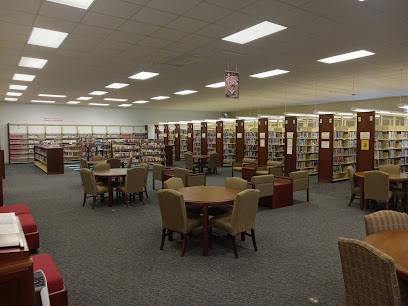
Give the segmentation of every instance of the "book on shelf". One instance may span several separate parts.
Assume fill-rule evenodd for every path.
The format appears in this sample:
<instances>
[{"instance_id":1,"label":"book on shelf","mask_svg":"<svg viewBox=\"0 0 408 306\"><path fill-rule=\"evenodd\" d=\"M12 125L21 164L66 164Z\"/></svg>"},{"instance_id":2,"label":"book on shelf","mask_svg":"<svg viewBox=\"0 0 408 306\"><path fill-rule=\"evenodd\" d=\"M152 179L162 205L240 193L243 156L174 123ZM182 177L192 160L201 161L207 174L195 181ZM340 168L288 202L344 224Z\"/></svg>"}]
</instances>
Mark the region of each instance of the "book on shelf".
<instances>
[{"instance_id":1,"label":"book on shelf","mask_svg":"<svg viewBox=\"0 0 408 306\"><path fill-rule=\"evenodd\" d=\"M18 246L23 247L23 242L20 237L20 234L15 213L0 213L0 247L13 247Z\"/></svg>"}]
</instances>

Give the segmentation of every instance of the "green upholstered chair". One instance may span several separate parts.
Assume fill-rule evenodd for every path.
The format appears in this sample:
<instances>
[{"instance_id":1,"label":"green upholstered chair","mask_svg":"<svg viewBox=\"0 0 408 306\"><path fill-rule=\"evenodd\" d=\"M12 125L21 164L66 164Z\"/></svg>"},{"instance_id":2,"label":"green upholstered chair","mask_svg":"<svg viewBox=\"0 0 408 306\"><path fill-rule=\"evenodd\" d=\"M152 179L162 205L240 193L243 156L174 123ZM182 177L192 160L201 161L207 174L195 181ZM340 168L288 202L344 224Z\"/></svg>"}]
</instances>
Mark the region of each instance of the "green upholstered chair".
<instances>
[{"instance_id":1,"label":"green upholstered chair","mask_svg":"<svg viewBox=\"0 0 408 306\"><path fill-rule=\"evenodd\" d=\"M248 158L243 158L242 162L233 162L232 165L232 178L234 175L234 171L241 172L242 172L242 167L247 164L253 165L257 165L257 161L256 159Z\"/></svg>"},{"instance_id":2,"label":"green upholstered chair","mask_svg":"<svg viewBox=\"0 0 408 306\"><path fill-rule=\"evenodd\" d=\"M233 207L232 212L227 214L216 216L210 219L209 223L210 227L210 242L212 239L212 228L214 228L227 232L227 239L231 240L232 242L234 252L236 259L238 256L235 241L235 236L241 233L252 237L252 240L255 251L257 250L255 235L255 222L259 198L259 190L253 189L247 189L237 194ZM251 234L246 232L251 230Z\"/></svg>"},{"instance_id":3,"label":"green upholstered chair","mask_svg":"<svg viewBox=\"0 0 408 306\"><path fill-rule=\"evenodd\" d=\"M131 201L132 195L138 194L139 198L144 205L143 195L144 185L144 181L145 169L137 167L127 170L126 174L125 183L116 187L116 195L117 201L121 197L119 193L125 194L124 195L125 200L128 207Z\"/></svg>"},{"instance_id":4,"label":"green upholstered chair","mask_svg":"<svg viewBox=\"0 0 408 306\"><path fill-rule=\"evenodd\" d=\"M188 215L186 209L184 199L182 194L176 191L168 189L162 189L157 192L159 203L162 220L162 236L160 250L163 250L163 248L166 236L170 236L173 232L181 233L183 241L181 256L184 256L186 245L188 240L191 236L191 232L202 225L201 216L197 215Z\"/></svg>"},{"instance_id":5,"label":"green upholstered chair","mask_svg":"<svg viewBox=\"0 0 408 306\"><path fill-rule=\"evenodd\" d=\"M348 165L347 170L350 185L350 189L351 195L349 205L350 206L352 202L353 202L355 198L360 196L360 189L357 183L357 181L355 175L355 171L353 167Z\"/></svg>"},{"instance_id":6,"label":"green upholstered chair","mask_svg":"<svg viewBox=\"0 0 408 306\"><path fill-rule=\"evenodd\" d=\"M93 204L92 208L94 208L96 203L96 200L97 196L102 196L100 197L104 198L104 194L108 192L108 187L104 185L96 183L95 177L93 173L90 169L88 169L84 168L80 170L80 174L82 182L84 192L84 196L83 205L84 206L87 198L92 197L93 197Z\"/></svg>"},{"instance_id":7,"label":"green upholstered chair","mask_svg":"<svg viewBox=\"0 0 408 306\"><path fill-rule=\"evenodd\" d=\"M181 168L175 168L175 177L178 177L182 179L185 187L200 186L205 186L206 184L206 177L205 173L190 173L192 172L187 169Z\"/></svg>"},{"instance_id":8,"label":"green upholstered chair","mask_svg":"<svg viewBox=\"0 0 408 306\"><path fill-rule=\"evenodd\" d=\"M81 169L87 169L89 168L88 163L86 159L80 158L80 165Z\"/></svg>"},{"instance_id":9,"label":"green upholstered chair","mask_svg":"<svg viewBox=\"0 0 408 306\"><path fill-rule=\"evenodd\" d=\"M368 200L372 200L381 201L386 203L386 208L388 211L390 202L392 198L392 193L389 186L389 174L381 171L373 170L375 171L368 171L364 173L364 196L365 200L364 205L364 209L367 209Z\"/></svg>"},{"instance_id":10,"label":"green upholstered chair","mask_svg":"<svg viewBox=\"0 0 408 306\"><path fill-rule=\"evenodd\" d=\"M152 173L153 173L152 177L153 189L155 189L155 180L160 181L161 181L163 185L163 174L166 169L167 169L166 166L159 164L153 164L153 169Z\"/></svg>"},{"instance_id":11,"label":"green upholstered chair","mask_svg":"<svg viewBox=\"0 0 408 306\"><path fill-rule=\"evenodd\" d=\"M177 177L172 177L163 182L164 188L165 189L180 190L178 189L184 188L183 180L181 178Z\"/></svg>"},{"instance_id":12,"label":"green upholstered chair","mask_svg":"<svg viewBox=\"0 0 408 306\"><path fill-rule=\"evenodd\" d=\"M364 216L365 220L366 236L377 233L390 230L408 230L408 216L406 213L402 213L390 210L383 210Z\"/></svg>"},{"instance_id":13,"label":"green upholstered chair","mask_svg":"<svg viewBox=\"0 0 408 306\"><path fill-rule=\"evenodd\" d=\"M186 165L186 169L192 170L194 173L197 168L200 168L200 166L199 164L194 162L193 155L191 152L185 152L184 155L184 157Z\"/></svg>"},{"instance_id":14,"label":"green upholstered chair","mask_svg":"<svg viewBox=\"0 0 408 306\"><path fill-rule=\"evenodd\" d=\"M112 159L108 159L107 162L110 166L111 169L117 168L121 168L122 163L120 159L114 158L110 158Z\"/></svg>"},{"instance_id":15,"label":"green upholstered chair","mask_svg":"<svg viewBox=\"0 0 408 306\"><path fill-rule=\"evenodd\" d=\"M146 195L147 199L148 198L147 187L147 183L148 175L149 165L146 163L140 163L139 166L140 167L144 169L145 169L144 180L144 191Z\"/></svg>"},{"instance_id":16,"label":"green upholstered chair","mask_svg":"<svg viewBox=\"0 0 408 306\"><path fill-rule=\"evenodd\" d=\"M309 180L309 172L306 170L301 171L291 172L289 175L292 181L293 192L305 190L307 191L307 202L309 202L309 187L310 189Z\"/></svg>"},{"instance_id":17,"label":"green upholstered chair","mask_svg":"<svg viewBox=\"0 0 408 306\"><path fill-rule=\"evenodd\" d=\"M107 159L103 156L99 155L92 157L92 159L90 160L95 161L102 161Z\"/></svg>"},{"instance_id":18,"label":"green upholstered chair","mask_svg":"<svg viewBox=\"0 0 408 306\"><path fill-rule=\"evenodd\" d=\"M257 167L255 175L257 176L261 175L265 175L272 174L276 176L283 176L283 162L279 161L267 161L267 162L266 166L259 166Z\"/></svg>"}]
</instances>

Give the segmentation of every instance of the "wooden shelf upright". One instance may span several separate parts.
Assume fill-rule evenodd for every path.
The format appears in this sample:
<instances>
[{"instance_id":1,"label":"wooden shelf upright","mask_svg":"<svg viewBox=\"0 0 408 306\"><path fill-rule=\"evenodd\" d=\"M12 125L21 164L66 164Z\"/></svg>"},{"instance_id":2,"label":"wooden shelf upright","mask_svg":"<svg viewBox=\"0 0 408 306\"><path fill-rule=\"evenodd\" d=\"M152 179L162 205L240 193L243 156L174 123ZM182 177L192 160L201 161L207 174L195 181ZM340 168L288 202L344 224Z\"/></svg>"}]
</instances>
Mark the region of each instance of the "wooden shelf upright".
<instances>
[{"instance_id":1,"label":"wooden shelf upright","mask_svg":"<svg viewBox=\"0 0 408 306\"><path fill-rule=\"evenodd\" d=\"M155 125L155 139L159 139L159 126L157 125Z\"/></svg>"},{"instance_id":2,"label":"wooden shelf upright","mask_svg":"<svg viewBox=\"0 0 408 306\"><path fill-rule=\"evenodd\" d=\"M193 152L193 123L187 123L187 151L192 152Z\"/></svg>"},{"instance_id":3,"label":"wooden shelf upright","mask_svg":"<svg viewBox=\"0 0 408 306\"><path fill-rule=\"evenodd\" d=\"M165 145L169 145L169 128L168 124L165 124L164 127L164 143Z\"/></svg>"},{"instance_id":4,"label":"wooden shelf upright","mask_svg":"<svg viewBox=\"0 0 408 306\"><path fill-rule=\"evenodd\" d=\"M297 158L296 154L297 136L297 117L291 116L289 117L285 117L285 140L284 153L285 159L284 157L285 164L284 168L285 172L285 176L287 176L292 172L296 171L296 164ZM288 139L292 139L292 150L291 150L288 155ZM292 136L293 137L288 137L288 136Z\"/></svg>"},{"instance_id":5,"label":"wooden shelf upright","mask_svg":"<svg viewBox=\"0 0 408 306\"><path fill-rule=\"evenodd\" d=\"M207 155L208 151L207 136L207 122L201 122L201 154L203 155Z\"/></svg>"},{"instance_id":6,"label":"wooden shelf upright","mask_svg":"<svg viewBox=\"0 0 408 306\"><path fill-rule=\"evenodd\" d=\"M266 164L268 160L268 119L266 118L259 118L258 121L258 165L266 165Z\"/></svg>"},{"instance_id":7,"label":"wooden shelf upright","mask_svg":"<svg viewBox=\"0 0 408 306\"><path fill-rule=\"evenodd\" d=\"M319 159L318 182L333 182L333 146L334 124L334 114L325 114L319 116Z\"/></svg>"},{"instance_id":8,"label":"wooden shelf upright","mask_svg":"<svg viewBox=\"0 0 408 306\"><path fill-rule=\"evenodd\" d=\"M244 156L244 120L236 120L236 160L237 162L241 162L243 160Z\"/></svg>"},{"instance_id":9,"label":"wooden shelf upright","mask_svg":"<svg viewBox=\"0 0 408 306\"><path fill-rule=\"evenodd\" d=\"M175 161L180 161L180 124L175 124L175 138L174 142L175 148Z\"/></svg>"},{"instance_id":10,"label":"wooden shelf upright","mask_svg":"<svg viewBox=\"0 0 408 306\"><path fill-rule=\"evenodd\" d=\"M216 151L218 154L218 160L217 165L220 167L224 166L223 165L224 154L224 149L223 138L224 140L223 133L223 121L217 121L216 124Z\"/></svg>"},{"instance_id":11,"label":"wooden shelf upright","mask_svg":"<svg viewBox=\"0 0 408 306\"><path fill-rule=\"evenodd\" d=\"M369 171L374 169L374 154L375 149L374 145L375 139L375 112L373 111L371 112L361 112L357 113L357 136L356 167L356 171ZM361 147L368 141L368 147Z\"/></svg>"}]
</instances>

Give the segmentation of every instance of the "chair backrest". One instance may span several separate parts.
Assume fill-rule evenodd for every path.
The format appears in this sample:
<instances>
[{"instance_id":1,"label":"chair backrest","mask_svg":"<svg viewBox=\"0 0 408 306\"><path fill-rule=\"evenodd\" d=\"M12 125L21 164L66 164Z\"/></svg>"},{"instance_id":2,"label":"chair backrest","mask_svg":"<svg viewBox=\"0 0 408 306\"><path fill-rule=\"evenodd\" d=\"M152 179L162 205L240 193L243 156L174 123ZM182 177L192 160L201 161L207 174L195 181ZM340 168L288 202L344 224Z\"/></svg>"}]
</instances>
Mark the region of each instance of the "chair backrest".
<instances>
[{"instance_id":1,"label":"chair backrest","mask_svg":"<svg viewBox=\"0 0 408 306\"><path fill-rule=\"evenodd\" d=\"M248 189L248 182L245 180L241 178L237 177L229 177L231 178L226 178L225 183L225 187L238 190L241 191Z\"/></svg>"},{"instance_id":2,"label":"chair backrest","mask_svg":"<svg viewBox=\"0 0 408 306\"><path fill-rule=\"evenodd\" d=\"M187 186L187 176L189 175L190 171L188 169L180 168L175 168L175 177L178 177L182 179L183 181L184 186Z\"/></svg>"},{"instance_id":3,"label":"chair backrest","mask_svg":"<svg viewBox=\"0 0 408 306\"><path fill-rule=\"evenodd\" d=\"M401 305L401 299L395 265L393 259L389 256L365 242L353 239L339 238L338 242L346 294L346 305Z\"/></svg>"},{"instance_id":4,"label":"chair backrest","mask_svg":"<svg viewBox=\"0 0 408 306\"><path fill-rule=\"evenodd\" d=\"M400 167L399 165L395 165L388 164L384 165L379 165L379 171L381 171L390 174L399 174L400 172Z\"/></svg>"},{"instance_id":5,"label":"chair backrest","mask_svg":"<svg viewBox=\"0 0 408 306\"><path fill-rule=\"evenodd\" d=\"M353 190L356 188L357 184L356 185L355 171L353 167L348 165L347 170L349 180L351 193L353 194Z\"/></svg>"},{"instance_id":6,"label":"chair backrest","mask_svg":"<svg viewBox=\"0 0 408 306\"><path fill-rule=\"evenodd\" d=\"M95 195L97 190L96 181L93 173L90 169L84 168L80 170L80 174L84 191L84 193Z\"/></svg>"},{"instance_id":7,"label":"chair backrest","mask_svg":"<svg viewBox=\"0 0 408 306\"><path fill-rule=\"evenodd\" d=\"M309 174L307 170L303 170L305 171L299 171L291 172L289 175L289 176L292 180L293 186L293 192L302 190L306 190L309 189Z\"/></svg>"},{"instance_id":8,"label":"chair backrest","mask_svg":"<svg viewBox=\"0 0 408 306\"><path fill-rule=\"evenodd\" d=\"M182 194L174 190L168 189L162 189L157 192L159 203L162 220L162 224L163 228L174 231L182 233L187 233L187 216L185 204L184 199Z\"/></svg>"},{"instance_id":9,"label":"chair backrest","mask_svg":"<svg viewBox=\"0 0 408 306\"><path fill-rule=\"evenodd\" d=\"M173 177L168 179L163 183L164 189L165 189L180 190L178 189L184 188L183 180L181 178L177 177Z\"/></svg>"},{"instance_id":10,"label":"chair backrest","mask_svg":"<svg viewBox=\"0 0 408 306\"><path fill-rule=\"evenodd\" d=\"M186 176L186 187L199 186L205 186L206 184L206 174L202 173L203 174L191 174L190 172L190 174Z\"/></svg>"},{"instance_id":11,"label":"chair backrest","mask_svg":"<svg viewBox=\"0 0 408 306\"><path fill-rule=\"evenodd\" d=\"M105 160L105 157L100 155L96 155L98 156L95 156L92 158L92 162L93 161Z\"/></svg>"},{"instance_id":12,"label":"chair backrest","mask_svg":"<svg viewBox=\"0 0 408 306\"><path fill-rule=\"evenodd\" d=\"M209 154L208 163L208 168L213 169L217 168L218 157L218 153L216 152L211 152L211 154Z\"/></svg>"},{"instance_id":13,"label":"chair backrest","mask_svg":"<svg viewBox=\"0 0 408 306\"><path fill-rule=\"evenodd\" d=\"M259 197L273 196L274 186L274 175L270 174L269 175L253 176L251 179L251 183L254 184L254 188L259 190L260 192Z\"/></svg>"},{"instance_id":14,"label":"chair backrest","mask_svg":"<svg viewBox=\"0 0 408 306\"><path fill-rule=\"evenodd\" d=\"M283 162L277 161L267 161L267 166L282 167L283 167Z\"/></svg>"},{"instance_id":15,"label":"chair backrest","mask_svg":"<svg viewBox=\"0 0 408 306\"><path fill-rule=\"evenodd\" d=\"M80 161L80 165L81 169L85 169L89 168L88 165L88 163L86 159L81 158Z\"/></svg>"},{"instance_id":16,"label":"chair backrest","mask_svg":"<svg viewBox=\"0 0 408 306\"><path fill-rule=\"evenodd\" d=\"M232 233L233 235L255 228L255 222L257 210L259 199L259 190L253 189L247 189L238 193L236 197L234 202L231 221Z\"/></svg>"},{"instance_id":17,"label":"chair backrest","mask_svg":"<svg viewBox=\"0 0 408 306\"><path fill-rule=\"evenodd\" d=\"M101 164L96 164L93 166L93 170L96 171L105 171L110 170L110 165L107 163L99 163Z\"/></svg>"},{"instance_id":18,"label":"chair backrest","mask_svg":"<svg viewBox=\"0 0 408 306\"><path fill-rule=\"evenodd\" d=\"M194 169L194 163L193 156L191 152L185 152L184 155L185 162L186 164L186 168L192 170Z\"/></svg>"},{"instance_id":19,"label":"chair backrest","mask_svg":"<svg viewBox=\"0 0 408 306\"><path fill-rule=\"evenodd\" d=\"M384 211L379 211L365 216L365 222L366 234L367 236L373 234L385 231L392 230L408 230L408 216L406 213L402 213L390 210L382 210Z\"/></svg>"},{"instance_id":20,"label":"chair backrest","mask_svg":"<svg viewBox=\"0 0 408 306\"><path fill-rule=\"evenodd\" d=\"M129 157L127 160L127 168L131 168L132 167L133 157Z\"/></svg>"},{"instance_id":21,"label":"chair backrest","mask_svg":"<svg viewBox=\"0 0 408 306\"><path fill-rule=\"evenodd\" d=\"M122 163L120 159L114 158L110 159L108 159L107 162L109 164L111 169L116 168L120 168Z\"/></svg>"},{"instance_id":22,"label":"chair backrest","mask_svg":"<svg viewBox=\"0 0 408 306\"><path fill-rule=\"evenodd\" d=\"M159 164L153 164L153 179L162 181L163 170L164 171L166 170L166 166Z\"/></svg>"},{"instance_id":23,"label":"chair backrest","mask_svg":"<svg viewBox=\"0 0 408 306\"><path fill-rule=\"evenodd\" d=\"M277 176L283 176L283 162L279 161L267 161L267 166L269 170L269 173L274 175Z\"/></svg>"},{"instance_id":24,"label":"chair backrest","mask_svg":"<svg viewBox=\"0 0 408 306\"><path fill-rule=\"evenodd\" d=\"M382 201L388 202L389 198L389 174L381 171L374 170L370 171L364 173L364 197L367 199Z\"/></svg>"},{"instance_id":25,"label":"chair backrest","mask_svg":"<svg viewBox=\"0 0 408 306\"><path fill-rule=\"evenodd\" d=\"M127 193L136 193L143 192L144 183L145 169L143 168L136 167L128 170L127 169L126 175L125 188Z\"/></svg>"},{"instance_id":26,"label":"chair backrest","mask_svg":"<svg viewBox=\"0 0 408 306\"><path fill-rule=\"evenodd\" d=\"M242 163L245 164L257 164L257 160L252 158L243 158Z\"/></svg>"},{"instance_id":27,"label":"chair backrest","mask_svg":"<svg viewBox=\"0 0 408 306\"><path fill-rule=\"evenodd\" d=\"M146 188L147 184L147 180L148 176L149 165L146 163L140 163L139 166L140 167L144 169L145 169L144 178L144 185Z\"/></svg>"}]
</instances>

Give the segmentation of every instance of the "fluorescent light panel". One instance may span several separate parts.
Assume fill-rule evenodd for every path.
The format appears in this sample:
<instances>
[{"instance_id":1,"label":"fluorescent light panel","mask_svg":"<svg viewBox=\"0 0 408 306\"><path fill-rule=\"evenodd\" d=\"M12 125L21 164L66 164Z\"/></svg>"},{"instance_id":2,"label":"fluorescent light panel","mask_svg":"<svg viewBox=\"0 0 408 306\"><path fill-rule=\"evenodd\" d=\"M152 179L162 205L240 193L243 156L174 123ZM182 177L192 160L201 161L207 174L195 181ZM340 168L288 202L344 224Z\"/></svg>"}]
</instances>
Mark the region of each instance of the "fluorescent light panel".
<instances>
[{"instance_id":1,"label":"fluorescent light panel","mask_svg":"<svg viewBox=\"0 0 408 306\"><path fill-rule=\"evenodd\" d=\"M48 61L49 60L36 58L26 57L21 57L20 61L18 65L18 66L31 68L42 69Z\"/></svg>"},{"instance_id":2,"label":"fluorescent light panel","mask_svg":"<svg viewBox=\"0 0 408 306\"><path fill-rule=\"evenodd\" d=\"M82 102L78 101L71 101L67 102L67 104L79 104Z\"/></svg>"},{"instance_id":3,"label":"fluorescent light panel","mask_svg":"<svg viewBox=\"0 0 408 306\"><path fill-rule=\"evenodd\" d=\"M265 21L258 24L236 33L226 37L222 38L222 40L228 41L240 44L244 44L249 42L283 30L287 28L283 26L266 21Z\"/></svg>"},{"instance_id":4,"label":"fluorescent light panel","mask_svg":"<svg viewBox=\"0 0 408 306\"><path fill-rule=\"evenodd\" d=\"M223 81L224 82L220 82L207 85L204 87L212 88L216 88L225 87L225 82Z\"/></svg>"},{"instance_id":5,"label":"fluorescent light panel","mask_svg":"<svg viewBox=\"0 0 408 306\"><path fill-rule=\"evenodd\" d=\"M60 95L44 94L40 94L37 96L48 97L63 98L67 97L65 96L67 95Z\"/></svg>"},{"instance_id":6,"label":"fluorescent light panel","mask_svg":"<svg viewBox=\"0 0 408 306\"><path fill-rule=\"evenodd\" d=\"M34 27L32 32L28 40L28 44L47 47L54 48L58 48L63 41L67 37L68 33L51 30L40 28Z\"/></svg>"},{"instance_id":7,"label":"fluorescent light panel","mask_svg":"<svg viewBox=\"0 0 408 306\"><path fill-rule=\"evenodd\" d=\"M132 102L132 103L138 104L142 104L150 102L146 100L140 100Z\"/></svg>"},{"instance_id":8,"label":"fluorescent light panel","mask_svg":"<svg viewBox=\"0 0 408 306\"><path fill-rule=\"evenodd\" d=\"M16 101L19 99L17 98L11 98L7 97L3 99L6 101Z\"/></svg>"},{"instance_id":9,"label":"fluorescent light panel","mask_svg":"<svg viewBox=\"0 0 408 306\"><path fill-rule=\"evenodd\" d=\"M119 89L127 86L130 84L122 83L113 83L109 85L104 88L108 88Z\"/></svg>"},{"instance_id":10,"label":"fluorescent light panel","mask_svg":"<svg viewBox=\"0 0 408 306\"><path fill-rule=\"evenodd\" d=\"M23 94L19 92L7 92L6 95L9 96L20 96Z\"/></svg>"},{"instance_id":11,"label":"fluorescent light panel","mask_svg":"<svg viewBox=\"0 0 408 306\"><path fill-rule=\"evenodd\" d=\"M117 106L124 107L129 107L133 105L131 104L121 104Z\"/></svg>"},{"instance_id":12,"label":"fluorescent light panel","mask_svg":"<svg viewBox=\"0 0 408 306\"><path fill-rule=\"evenodd\" d=\"M364 50L360 50L358 51L352 52L339 55L322 59L321 59L317 61L329 64L345 61L363 57L374 55L374 54L376 54L369 51Z\"/></svg>"},{"instance_id":13,"label":"fluorescent light panel","mask_svg":"<svg viewBox=\"0 0 408 306\"><path fill-rule=\"evenodd\" d=\"M55 101L40 100L31 100L31 102L36 103L55 103Z\"/></svg>"},{"instance_id":14,"label":"fluorescent light panel","mask_svg":"<svg viewBox=\"0 0 408 306\"><path fill-rule=\"evenodd\" d=\"M97 103L88 103L88 105L99 106L108 106L111 104Z\"/></svg>"},{"instance_id":15,"label":"fluorescent light panel","mask_svg":"<svg viewBox=\"0 0 408 306\"><path fill-rule=\"evenodd\" d=\"M145 80L153 77L159 75L159 73L147 72L142 72L135 74L129 77L129 78L134 79Z\"/></svg>"},{"instance_id":16,"label":"fluorescent light panel","mask_svg":"<svg viewBox=\"0 0 408 306\"><path fill-rule=\"evenodd\" d=\"M9 87L9 89L14 90L26 90L28 86L22 85L13 85L12 83Z\"/></svg>"},{"instance_id":17,"label":"fluorescent light panel","mask_svg":"<svg viewBox=\"0 0 408 306\"><path fill-rule=\"evenodd\" d=\"M91 97L80 97L75 100L89 100L93 98Z\"/></svg>"},{"instance_id":18,"label":"fluorescent light panel","mask_svg":"<svg viewBox=\"0 0 408 306\"><path fill-rule=\"evenodd\" d=\"M35 75L21 74L14 74L13 79L13 80L22 81L33 81L35 77Z\"/></svg>"},{"instance_id":19,"label":"fluorescent light panel","mask_svg":"<svg viewBox=\"0 0 408 306\"><path fill-rule=\"evenodd\" d=\"M47 1L65 5L74 7L87 10L91 4L92 4L94 0L47 0Z\"/></svg>"},{"instance_id":20,"label":"fluorescent light panel","mask_svg":"<svg viewBox=\"0 0 408 306\"><path fill-rule=\"evenodd\" d=\"M279 69L275 69L275 70L268 71L251 75L250 76L250 77L259 78L264 78L279 75L287 73L289 73L289 71Z\"/></svg>"},{"instance_id":21,"label":"fluorescent light panel","mask_svg":"<svg viewBox=\"0 0 408 306\"><path fill-rule=\"evenodd\" d=\"M173 94L182 95L186 95L198 92L194 90L184 90L182 91L176 92Z\"/></svg>"},{"instance_id":22,"label":"fluorescent light panel","mask_svg":"<svg viewBox=\"0 0 408 306\"><path fill-rule=\"evenodd\" d=\"M105 91L94 91L88 94L93 95L103 95L109 93Z\"/></svg>"},{"instance_id":23,"label":"fluorescent light panel","mask_svg":"<svg viewBox=\"0 0 408 306\"><path fill-rule=\"evenodd\" d=\"M127 99L123 99L109 98L105 98L103 99L107 101L111 101L124 102L129 100Z\"/></svg>"},{"instance_id":24,"label":"fluorescent light panel","mask_svg":"<svg viewBox=\"0 0 408 306\"><path fill-rule=\"evenodd\" d=\"M155 96L157 97L153 97L150 99L158 100L162 100L170 98L171 97L165 96Z\"/></svg>"}]
</instances>

